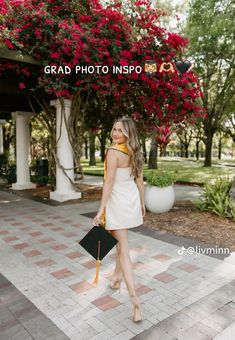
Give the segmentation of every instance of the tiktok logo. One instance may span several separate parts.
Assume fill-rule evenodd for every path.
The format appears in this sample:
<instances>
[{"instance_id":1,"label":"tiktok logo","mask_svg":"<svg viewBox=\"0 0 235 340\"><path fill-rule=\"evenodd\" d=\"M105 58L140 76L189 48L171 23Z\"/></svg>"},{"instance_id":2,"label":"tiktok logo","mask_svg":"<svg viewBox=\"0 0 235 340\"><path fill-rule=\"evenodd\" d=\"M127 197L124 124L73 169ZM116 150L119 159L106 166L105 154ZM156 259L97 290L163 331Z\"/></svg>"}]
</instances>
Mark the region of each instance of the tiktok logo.
<instances>
[{"instance_id":1,"label":"tiktok logo","mask_svg":"<svg viewBox=\"0 0 235 340\"><path fill-rule=\"evenodd\" d=\"M181 255L183 255L185 250L187 249L183 246L178 250L178 254Z\"/></svg>"}]
</instances>

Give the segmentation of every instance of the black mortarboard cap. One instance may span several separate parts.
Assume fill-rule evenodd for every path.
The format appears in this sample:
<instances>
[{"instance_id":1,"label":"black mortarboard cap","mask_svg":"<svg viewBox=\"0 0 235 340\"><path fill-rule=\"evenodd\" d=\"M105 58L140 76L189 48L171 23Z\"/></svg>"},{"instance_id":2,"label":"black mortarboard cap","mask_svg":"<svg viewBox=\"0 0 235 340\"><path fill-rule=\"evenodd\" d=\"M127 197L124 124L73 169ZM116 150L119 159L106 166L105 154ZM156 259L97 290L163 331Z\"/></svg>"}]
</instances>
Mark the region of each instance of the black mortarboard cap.
<instances>
[{"instance_id":1,"label":"black mortarboard cap","mask_svg":"<svg viewBox=\"0 0 235 340\"><path fill-rule=\"evenodd\" d=\"M111 235L102 225L96 225L89 231L79 243L81 246L97 260L97 267L96 276L93 283L98 283L99 266L100 262L110 251L116 244L118 242L116 238Z\"/></svg>"}]
</instances>

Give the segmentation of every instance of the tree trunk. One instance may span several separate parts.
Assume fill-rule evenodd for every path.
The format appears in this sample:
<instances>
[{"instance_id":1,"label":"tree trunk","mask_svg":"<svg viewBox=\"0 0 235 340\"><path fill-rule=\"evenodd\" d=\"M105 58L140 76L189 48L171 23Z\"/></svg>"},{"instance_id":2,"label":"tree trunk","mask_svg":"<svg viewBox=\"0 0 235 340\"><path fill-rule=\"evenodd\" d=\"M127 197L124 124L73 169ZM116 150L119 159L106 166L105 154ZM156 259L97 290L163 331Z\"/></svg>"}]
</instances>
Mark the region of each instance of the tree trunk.
<instances>
[{"instance_id":1,"label":"tree trunk","mask_svg":"<svg viewBox=\"0 0 235 340\"><path fill-rule=\"evenodd\" d=\"M94 132L90 129L89 132L89 157L90 155L89 164L90 166L94 166L96 165L95 152L95 141L96 133Z\"/></svg>"},{"instance_id":2,"label":"tree trunk","mask_svg":"<svg viewBox=\"0 0 235 340\"><path fill-rule=\"evenodd\" d=\"M149 159L148 169L156 169L158 168L157 163L158 145L156 139L156 131L153 131L151 137L151 145Z\"/></svg>"},{"instance_id":3,"label":"tree trunk","mask_svg":"<svg viewBox=\"0 0 235 340\"><path fill-rule=\"evenodd\" d=\"M3 124L3 151L5 155L9 155L10 141L12 140L7 135L5 126Z\"/></svg>"},{"instance_id":4,"label":"tree trunk","mask_svg":"<svg viewBox=\"0 0 235 340\"><path fill-rule=\"evenodd\" d=\"M164 149L163 154L165 158L167 155L167 146L165 145L164 144L163 151Z\"/></svg>"},{"instance_id":5,"label":"tree trunk","mask_svg":"<svg viewBox=\"0 0 235 340\"><path fill-rule=\"evenodd\" d=\"M145 138L143 135L141 138L142 149L144 154L145 163L147 163L147 154L146 147Z\"/></svg>"},{"instance_id":6,"label":"tree trunk","mask_svg":"<svg viewBox=\"0 0 235 340\"><path fill-rule=\"evenodd\" d=\"M161 145L160 148L160 157L166 157L166 145Z\"/></svg>"},{"instance_id":7,"label":"tree trunk","mask_svg":"<svg viewBox=\"0 0 235 340\"><path fill-rule=\"evenodd\" d=\"M196 141L196 159L199 160L199 147L200 141Z\"/></svg>"},{"instance_id":8,"label":"tree trunk","mask_svg":"<svg viewBox=\"0 0 235 340\"><path fill-rule=\"evenodd\" d=\"M222 148L222 138L220 133L219 137L218 152L218 159L221 160Z\"/></svg>"},{"instance_id":9,"label":"tree trunk","mask_svg":"<svg viewBox=\"0 0 235 340\"><path fill-rule=\"evenodd\" d=\"M106 131L102 131L100 140L101 148L101 161L104 162L105 158L106 141L107 134Z\"/></svg>"},{"instance_id":10,"label":"tree trunk","mask_svg":"<svg viewBox=\"0 0 235 340\"><path fill-rule=\"evenodd\" d=\"M84 138L85 148L85 158L88 159L88 142L87 138Z\"/></svg>"},{"instance_id":11,"label":"tree trunk","mask_svg":"<svg viewBox=\"0 0 235 340\"><path fill-rule=\"evenodd\" d=\"M180 142L180 157L183 158L184 156L184 147L182 142Z\"/></svg>"},{"instance_id":12,"label":"tree trunk","mask_svg":"<svg viewBox=\"0 0 235 340\"><path fill-rule=\"evenodd\" d=\"M212 151L212 147L213 137L214 133L212 131L208 131L210 132L206 133L205 148L205 154L204 167L210 167L211 165Z\"/></svg>"},{"instance_id":13,"label":"tree trunk","mask_svg":"<svg viewBox=\"0 0 235 340\"><path fill-rule=\"evenodd\" d=\"M188 158L189 154L188 156L188 149L189 145L187 144L185 144L185 158Z\"/></svg>"}]
</instances>

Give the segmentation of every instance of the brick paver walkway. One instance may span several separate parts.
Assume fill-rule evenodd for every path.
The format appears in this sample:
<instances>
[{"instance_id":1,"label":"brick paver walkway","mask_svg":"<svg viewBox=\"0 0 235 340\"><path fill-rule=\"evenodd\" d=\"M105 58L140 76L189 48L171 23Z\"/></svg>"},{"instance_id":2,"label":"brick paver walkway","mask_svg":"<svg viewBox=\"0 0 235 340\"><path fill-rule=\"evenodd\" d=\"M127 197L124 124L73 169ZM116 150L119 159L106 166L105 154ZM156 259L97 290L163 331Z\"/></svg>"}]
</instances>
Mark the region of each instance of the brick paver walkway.
<instances>
[{"instance_id":1,"label":"brick paver walkway","mask_svg":"<svg viewBox=\"0 0 235 340\"><path fill-rule=\"evenodd\" d=\"M61 330L49 319L31 302L8 281L4 276L0 274L0 292L1 296L0 309L0 340L10 340L14 339L21 340L44 339L51 340L69 340Z\"/></svg>"},{"instance_id":2,"label":"brick paver walkway","mask_svg":"<svg viewBox=\"0 0 235 340\"><path fill-rule=\"evenodd\" d=\"M98 287L91 284L95 273L95 262L77 243L93 225L90 217L97 211L100 202L91 202L79 204L52 206L22 198L10 193L0 192L0 272L37 308L61 330L61 335L73 340L89 339L115 339L170 339L210 339L220 333L235 320L235 264L233 254L222 259L200 254L177 254L181 246L146 235L141 227L129 232L130 253L134 266L137 291L141 299L144 322L135 325L131 319L131 305L124 283L120 292L109 289L109 279L114 266L114 249L102 263ZM0 319L0 339L5 339L1 334L5 331L4 324L9 321ZM50 339L38 332L36 337L31 333L32 339ZM33 319L34 315L29 313L28 317Z\"/></svg>"}]
</instances>

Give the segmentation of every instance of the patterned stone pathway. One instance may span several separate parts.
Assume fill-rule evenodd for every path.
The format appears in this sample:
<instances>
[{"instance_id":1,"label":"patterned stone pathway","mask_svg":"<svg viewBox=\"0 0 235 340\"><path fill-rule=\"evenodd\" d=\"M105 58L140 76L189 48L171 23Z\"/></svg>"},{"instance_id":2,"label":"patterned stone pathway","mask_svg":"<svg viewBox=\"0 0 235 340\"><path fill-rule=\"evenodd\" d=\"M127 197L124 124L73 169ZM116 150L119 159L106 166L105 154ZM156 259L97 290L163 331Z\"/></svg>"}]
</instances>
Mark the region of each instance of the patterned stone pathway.
<instances>
[{"instance_id":1,"label":"patterned stone pathway","mask_svg":"<svg viewBox=\"0 0 235 340\"><path fill-rule=\"evenodd\" d=\"M55 340L68 340L69 338L49 319L31 302L21 293L2 275L0 275L0 338L3 340L9 340L13 339L22 340L40 339Z\"/></svg>"},{"instance_id":2,"label":"patterned stone pathway","mask_svg":"<svg viewBox=\"0 0 235 340\"><path fill-rule=\"evenodd\" d=\"M185 251L181 256L180 249L186 245L182 239L178 243L170 236L164 239L155 234L148 233L143 226L129 232L130 252L136 276L136 287L142 303L144 322L135 325L131 319L131 308L125 284L122 285L121 292L110 290L109 279L114 266L114 249L102 263L99 283L97 287L91 283L95 273L95 262L77 243L92 226L92 217L99 207L99 202L90 202L78 204L51 206L26 199L0 190L0 272L15 288L27 298L26 311L29 307L29 312L23 313L23 317L31 322L36 328L27 329L29 339L52 339L51 334L41 334L33 320L39 311L43 314L39 315L55 326L44 327L60 333L54 339L90 340L121 339L194 339L210 339L219 334L235 321L235 267L234 254L227 255L222 258L195 253L190 255ZM10 315L8 319L0 319L0 339L9 340L1 336L6 330L5 326L7 321L7 332L11 332L15 326ZM11 340L22 340L13 336ZM25 308L23 304L19 312ZM186 239L188 247L190 242Z\"/></svg>"}]
</instances>

